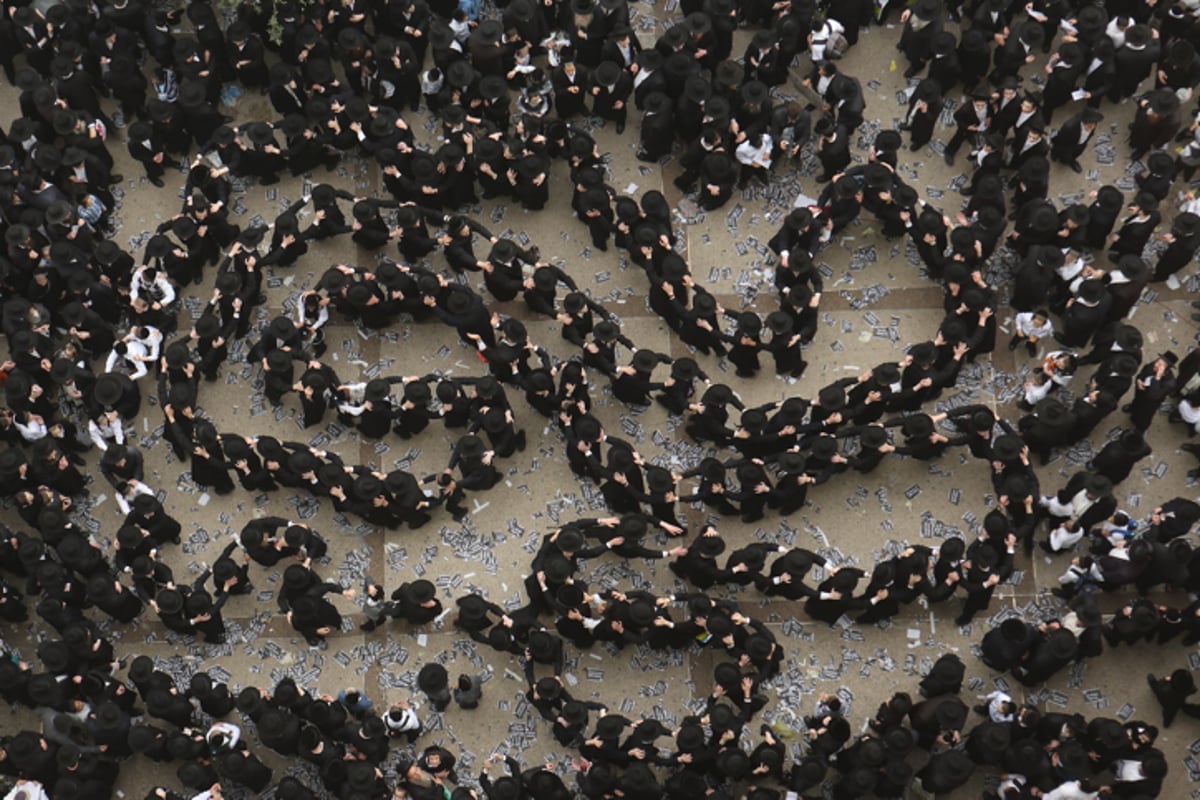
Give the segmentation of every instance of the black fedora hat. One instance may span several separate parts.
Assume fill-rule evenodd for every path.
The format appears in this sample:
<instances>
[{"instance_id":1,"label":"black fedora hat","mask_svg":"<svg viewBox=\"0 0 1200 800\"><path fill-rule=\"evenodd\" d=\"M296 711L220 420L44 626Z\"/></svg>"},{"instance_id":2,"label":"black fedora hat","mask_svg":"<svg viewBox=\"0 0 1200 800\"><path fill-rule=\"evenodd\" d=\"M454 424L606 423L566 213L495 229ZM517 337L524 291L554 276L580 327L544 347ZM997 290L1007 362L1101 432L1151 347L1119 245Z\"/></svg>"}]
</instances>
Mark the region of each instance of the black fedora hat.
<instances>
[{"instance_id":1,"label":"black fedora hat","mask_svg":"<svg viewBox=\"0 0 1200 800\"><path fill-rule=\"evenodd\" d=\"M493 46L500 43L504 35L504 29L502 24L499 19L492 18L481 20L472 35L472 40L484 46Z\"/></svg>"},{"instance_id":2,"label":"black fedora hat","mask_svg":"<svg viewBox=\"0 0 1200 800\"><path fill-rule=\"evenodd\" d=\"M818 394L818 402L821 407L831 412L836 412L845 408L846 402L845 391L841 386L835 385L831 385L821 389Z\"/></svg>"},{"instance_id":3,"label":"black fedora hat","mask_svg":"<svg viewBox=\"0 0 1200 800\"><path fill-rule=\"evenodd\" d=\"M116 405L124 395L124 388L118 376L111 373L106 373L98 378L93 387L93 397L98 405L108 407Z\"/></svg>"},{"instance_id":4,"label":"black fedora hat","mask_svg":"<svg viewBox=\"0 0 1200 800\"><path fill-rule=\"evenodd\" d=\"M809 453L815 458L819 460L827 460L837 453L838 447L838 443L837 439L831 436L819 435L812 440L809 445Z\"/></svg>"},{"instance_id":5,"label":"black fedora hat","mask_svg":"<svg viewBox=\"0 0 1200 800\"><path fill-rule=\"evenodd\" d=\"M156 594L155 601L160 613L169 615L173 615L182 612L184 605L184 598L177 590L168 588L163 588Z\"/></svg>"},{"instance_id":6,"label":"black fedora hat","mask_svg":"<svg viewBox=\"0 0 1200 800\"><path fill-rule=\"evenodd\" d=\"M362 502L368 502L377 497L383 494L383 484L381 480L373 475L361 475L354 480L352 491L354 498Z\"/></svg>"},{"instance_id":7,"label":"black fedora hat","mask_svg":"<svg viewBox=\"0 0 1200 800\"><path fill-rule=\"evenodd\" d=\"M429 693L443 691L448 685L448 674L446 668L440 664L430 663L423 666L419 671L417 677L417 685L421 690Z\"/></svg>"},{"instance_id":8,"label":"black fedora hat","mask_svg":"<svg viewBox=\"0 0 1200 800\"><path fill-rule=\"evenodd\" d=\"M879 425L868 425L861 430L859 434L860 445L865 449L877 449L887 443L887 433L886 429Z\"/></svg>"},{"instance_id":9,"label":"black fedora hat","mask_svg":"<svg viewBox=\"0 0 1200 800\"><path fill-rule=\"evenodd\" d=\"M1071 658L1075 655L1078 644L1074 634L1063 628L1059 628L1049 634L1043 644L1052 657L1057 660L1066 660Z\"/></svg>"},{"instance_id":10,"label":"black fedora hat","mask_svg":"<svg viewBox=\"0 0 1200 800\"><path fill-rule=\"evenodd\" d=\"M1191 212L1182 212L1173 220L1171 230L1176 239L1191 239L1200 235L1200 216Z\"/></svg>"},{"instance_id":11,"label":"black fedora hat","mask_svg":"<svg viewBox=\"0 0 1200 800\"><path fill-rule=\"evenodd\" d=\"M1179 97L1171 89L1160 89L1151 93L1149 100L1149 108L1150 112L1157 116L1167 116L1178 110L1180 103Z\"/></svg>"},{"instance_id":12,"label":"black fedora hat","mask_svg":"<svg viewBox=\"0 0 1200 800\"><path fill-rule=\"evenodd\" d=\"M459 442L458 450L460 457L469 460L481 458L486 450L486 446L481 438L475 435L468 434L462 437Z\"/></svg>"}]
</instances>

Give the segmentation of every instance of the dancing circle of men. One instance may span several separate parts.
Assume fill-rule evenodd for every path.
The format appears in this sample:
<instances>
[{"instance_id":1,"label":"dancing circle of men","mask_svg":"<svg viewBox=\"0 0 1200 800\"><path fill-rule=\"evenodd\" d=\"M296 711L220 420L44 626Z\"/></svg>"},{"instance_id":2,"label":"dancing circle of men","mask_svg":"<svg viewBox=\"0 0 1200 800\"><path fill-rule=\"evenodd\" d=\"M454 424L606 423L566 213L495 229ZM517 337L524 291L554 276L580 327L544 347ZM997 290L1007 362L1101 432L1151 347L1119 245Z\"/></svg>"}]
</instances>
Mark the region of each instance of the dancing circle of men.
<instances>
[{"instance_id":1,"label":"dancing circle of men","mask_svg":"<svg viewBox=\"0 0 1200 800\"><path fill-rule=\"evenodd\" d=\"M5 6L0 65L19 92L19 112L0 141L3 325L7 340L0 479L20 519L0 542L0 613L9 635L37 615L36 654L8 650L0 665L0 695L38 714L42 729L5 733L0 754L10 800L112 796L121 766L151 759L176 773L147 798L215 798L245 790L281 797L532 800L815 796L901 798L914 783L935 796L961 792L978 768L1000 777L986 798L1155 798L1169 769L1152 723L1047 711L996 690L971 709L960 696L966 665L943 655L911 694L896 692L855 736L840 697L820 694L793 761L777 728L748 728L782 681L783 650L770 628L713 588L730 583L798 603L814 621L885 622L910 603L965 597L955 623L968 625L1034 549L1073 554L1054 592L1067 604L1037 623L1006 615L979 643L983 663L1032 687L1109 646L1200 642L1200 600L1180 609L1152 599L1164 587L1200 595L1200 562L1188 539L1200 504L1165 496L1144 523L1121 509L1114 491L1151 452L1144 435L1169 400L1168 424L1200 431L1200 354L1143 356L1143 334L1126 319L1146 288L1187 268L1200 242L1200 204L1187 185L1200 161L1200 114L1182 116L1200 78L1200 4L1123 2L833 2L689 0L652 46L643 46L626 0L512 0L489 16L476 0L239 3L226 19L203 1L176 12L129 0ZM568 521L541 538L524 584L527 604L507 610L475 592L456 598L453 623L477 642L514 657L528 682L527 701L562 747L578 751L574 778L495 754L475 779L460 783L453 752L422 740L421 708L478 708L484 682L428 659L415 678L422 698L377 708L359 688L322 696L290 679L237 691L200 669L184 685L145 655L121 659L104 631L155 615L171 633L225 645L227 600L254 592L251 562L282 573L277 610L314 647L345 624L328 594L358 595L313 569L329 550L319 531L279 515L253 518L193 583L177 582L165 553L184 533L146 477L142 451L126 436L150 380L164 421L143 447L165 440L196 485L218 494L302 491L375 527L420 529L442 512L464 520L468 495L496 489L502 461L527 447L520 420L531 411L555 423L570 470L598 488L609 515ZM543 208L563 191L598 252L613 244L645 272L648 305L694 353L727 358L742 380L769 369L792 384L804 374L824 285L815 254L865 212L944 288L944 316L933 337L856 376L764 406L747 408L731 385L713 381L698 358L665 356L630 340L613 312L581 290L568 270L463 213L482 199L509 198L531 212ZM850 470L866 475L897 455L931 461L962 447L990 473L996 502L971 538L904 547L865 571L803 548L759 541L730 551L715 525L688 532L677 511L682 502L746 523L800 512L812 487ZM680 152L679 188L700 215L786 171L822 187L787 211L772 239L777 311L729 313L690 271L661 191L630 198L616 191L585 118L624 128L640 111L638 159L653 163ZM331 450L218 427L197 408L200 389L244 358L271 405L298 404L306 429L333 415L368 440L417 437L437 420L458 436L446 465L428 477L347 463ZM707 702L673 729L573 697L563 677L567 649L598 645L722 651ZM403 374L347 382L322 358L331 317L370 329L445 323L487 368L479 377ZM860 80L839 67L866 28L896 18L911 87L902 124L863 141L865 98ZM706 455L677 474L605 430L592 408L599 375L622 404L661 404ZM975 360L995 350L1002 294L1015 314L1009 348L1038 359L1020 393L1015 426L983 405L935 404ZM1128 144L1136 193L1108 184L1059 208L1049 197L1052 160L1077 173L1110 103L1136 101ZM147 237L140 263L115 241L117 141L158 188L170 170L186 172L181 210ZM319 182L268 224L234 222L243 187L337 167L348 156L377 163L388 198L368 198ZM293 269L315 241L341 236L382 257L374 268L334 264L266 325L264 272ZM897 151L928 147L942 119L956 130L941 152L949 164L969 145L962 212L936 207L903 179ZM393 623L428 627L448 612L424 578L389 590L369 579L361 596L364 632ZM591 590L579 564L611 552L624 558L666 559L688 592ZM1114 412L1123 429L1057 492L1043 494L1033 463L1084 440ZM123 515L116 533L84 525L90 485L82 453L92 451ZM1190 669L1147 678L1169 726L1177 715L1200 716ZM529 314L555 320L577 355L558 361L509 313L520 296ZM237 124L220 110L231 88L267 94L278 119ZM280 777L253 752L235 710L266 748L301 766ZM408 119L424 104L436 118L436 150L421 148ZM184 288L211 280L212 295L180 324ZM1137 596L1106 620L1096 594L1133 588ZM749 47L734 61L734 32L755 28ZM794 63L812 70L789 88ZM481 272L488 300L468 281Z\"/></svg>"}]
</instances>

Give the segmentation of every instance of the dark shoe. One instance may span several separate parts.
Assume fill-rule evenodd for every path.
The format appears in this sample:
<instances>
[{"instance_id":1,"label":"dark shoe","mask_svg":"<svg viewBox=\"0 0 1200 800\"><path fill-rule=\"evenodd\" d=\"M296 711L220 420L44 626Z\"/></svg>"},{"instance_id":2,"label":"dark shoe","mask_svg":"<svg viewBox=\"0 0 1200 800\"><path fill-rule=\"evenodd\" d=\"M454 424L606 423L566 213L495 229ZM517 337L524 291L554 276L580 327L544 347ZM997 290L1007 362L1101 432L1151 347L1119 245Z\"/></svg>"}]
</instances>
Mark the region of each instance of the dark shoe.
<instances>
[{"instance_id":1,"label":"dark shoe","mask_svg":"<svg viewBox=\"0 0 1200 800\"><path fill-rule=\"evenodd\" d=\"M1054 550L1048 541L1041 541L1037 544L1046 552L1053 555L1057 554L1057 551Z\"/></svg>"},{"instance_id":2,"label":"dark shoe","mask_svg":"<svg viewBox=\"0 0 1200 800\"><path fill-rule=\"evenodd\" d=\"M526 449L527 441L526 432L522 430L516 434L516 448L518 452L522 452Z\"/></svg>"},{"instance_id":3,"label":"dark shoe","mask_svg":"<svg viewBox=\"0 0 1200 800\"><path fill-rule=\"evenodd\" d=\"M152 177L154 178L149 178L150 182L157 187L161 188L165 186L164 182L161 178L157 177Z\"/></svg>"},{"instance_id":4,"label":"dark shoe","mask_svg":"<svg viewBox=\"0 0 1200 800\"><path fill-rule=\"evenodd\" d=\"M124 176L121 174L111 174L109 178L109 184L118 184L124 180Z\"/></svg>"},{"instance_id":5,"label":"dark shoe","mask_svg":"<svg viewBox=\"0 0 1200 800\"><path fill-rule=\"evenodd\" d=\"M1036 356L1037 352L1037 346L1032 342L1026 342L1026 349L1028 353L1031 357Z\"/></svg>"},{"instance_id":6,"label":"dark shoe","mask_svg":"<svg viewBox=\"0 0 1200 800\"><path fill-rule=\"evenodd\" d=\"M1020 342L1020 339L1014 338L1009 341L1008 347L1009 351L1014 351Z\"/></svg>"},{"instance_id":7,"label":"dark shoe","mask_svg":"<svg viewBox=\"0 0 1200 800\"><path fill-rule=\"evenodd\" d=\"M359 626L360 630L367 632L373 631L378 625L378 622L371 620L366 621Z\"/></svg>"},{"instance_id":8,"label":"dark shoe","mask_svg":"<svg viewBox=\"0 0 1200 800\"><path fill-rule=\"evenodd\" d=\"M947 151L943 155L944 160L947 165L952 166L955 164L955 154Z\"/></svg>"},{"instance_id":9,"label":"dark shoe","mask_svg":"<svg viewBox=\"0 0 1200 800\"><path fill-rule=\"evenodd\" d=\"M619 135L624 133L625 127L625 123L626 122L622 121L617 123L615 131Z\"/></svg>"},{"instance_id":10,"label":"dark shoe","mask_svg":"<svg viewBox=\"0 0 1200 800\"><path fill-rule=\"evenodd\" d=\"M1132 410L1132 404L1124 404L1121 409L1122 413L1130 413Z\"/></svg>"},{"instance_id":11,"label":"dark shoe","mask_svg":"<svg viewBox=\"0 0 1200 800\"><path fill-rule=\"evenodd\" d=\"M1076 173L1082 173L1082 168L1078 161L1073 160L1068 162L1068 166Z\"/></svg>"},{"instance_id":12,"label":"dark shoe","mask_svg":"<svg viewBox=\"0 0 1200 800\"><path fill-rule=\"evenodd\" d=\"M976 713L984 716L988 716L988 707L982 704L974 706L972 710Z\"/></svg>"},{"instance_id":13,"label":"dark shoe","mask_svg":"<svg viewBox=\"0 0 1200 800\"><path fill-rule=\"evenodd\" d=\"M648 162L652 163L657 161L657 159L644 151L645 150L640 150L634 155L637 159L644 162Z\"/></svg>"}]
</instances>

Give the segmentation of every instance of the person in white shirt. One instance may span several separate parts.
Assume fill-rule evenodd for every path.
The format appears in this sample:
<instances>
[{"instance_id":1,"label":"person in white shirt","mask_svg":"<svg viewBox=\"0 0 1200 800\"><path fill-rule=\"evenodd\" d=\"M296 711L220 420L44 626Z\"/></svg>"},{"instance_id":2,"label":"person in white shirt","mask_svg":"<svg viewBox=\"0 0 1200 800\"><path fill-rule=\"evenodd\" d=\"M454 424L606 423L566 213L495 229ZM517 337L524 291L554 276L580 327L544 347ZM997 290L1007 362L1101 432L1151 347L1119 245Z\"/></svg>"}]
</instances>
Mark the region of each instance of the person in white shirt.
<instances>
[{"instance_id":1,"label":"person in white shirt","mask_svg":"<svg viewBox=\"0 0 1200 800\"><path fill-rule=\"evenodd\" d=\"M5 796L3 800L50 800L50 797L41 783L35 780L19 780Z\"/></svg>"},{"instance_id":2,"label":"person in white shirt","mask_svg":"<svg viewBox=\"0 0 1200 800\"><path fill-rule=\"evenodd\" d=\"M750 135L736 148L735 155L742 167L738 187L743 190L751 177L755 178L764 185L769 184L769 171L772 163L771 156L773 149L773 143L769 134L764 132Z\"/></svg>"},{"instance_id":3,"label":"person in white shirt","mask_svg":"<svg viewBox=\"0 0 1200 800\"><path fill-rule=\"evenodd\" d=\"M1087 780L1068 780L1049 792L1041 793L1042 800L1094 800L1099 797L1101 791L1107 791L1110 787L1099 787Z\"/></svg>"},{"instance_id":4,"label":"person in white shirt","mask_svg":"<svg viewBox=\"0 0 1200 800\"><path fill-rule=\"evenodd\" d=\"M124 425L116 409L105 412L103 411L96 417L89 420L88 427L89 436L93 444L102 452L108 449L110 440L119 445L125 445Z\"/></svg>"},{"instance_id":5,"label":"person in white shirt","mask_svg":"<svg viewBox=\"0 0 1200 800\"><path fill-rule=\"evenodd\" d=\"M414 741L420 734L422 727L421 721L408 701L401 700L394 703L382 717L382 719L390 737L406 736L410 742Z\"/></svg>"},{"instance_id":6,"label":"person in white shirt","mask_svg":"<svg viewBox=\"0 0 1200 800\"><path fill-rule=\"evenodd\" d=\"M210 749L215 753L223 753L246 748L239 746L241 740L241 732L240 727L232 723L221 721L217 721L212 724L205 737Z\"/></svg>"},{"instance_id":7,"label":"person in white shirt","mask_svg":"<svg viewBox=\"0 0 1200 800\"><path fill-rule=\"evenodd\" d=\"M13 424L26 442L35 442L45 437L48 433L48 429L42 417L27 411L23 411L14 415Z\"/></svg>"},{"instance_id":8,"label":"person in white shirt","mask_svg":"<svg viewBox=\"0 0 1200 800\"><path fill-rule=\"evenodd\" d=\"M1082 525L1076 526L1076 521L1100 499L1100 494L1093 494L1090 486L1085 486L1064 503L1054 495L1041 497L1040 505L1055 517L1065 517L1067 521L1059 525L1050 532L1049 545L1052 552L1061 552L1074 546L1087 532Z\"/></svg>"},{"instance_id":9,"label":"person in white shirt","mask_svg":"<svg viewBox=\"0 0 1200 800\"><path fill-rule=\"evenodd\" d=\"M973 708L975 712L988 716L991 721L998 723L1008 723L1013 721L1016 711L1016 705L1011 696L1001 690L996 690L980 698L986 702Z\"/></svg>"},{"instance_id":10,"label":"person in white shirt","mask_svg":"<svg viewBox=\"0 0 1200 800\"><path fill-rule=\"evenodd\" d=\"M148 362L153 363L158 361L164 336L158 328L148 325L142 325L130 330L123 340L127 342L135 342L139 344L145 349Z\"/></svg>"},{"instance_id":11,"label":"person in white shirt","mask_svg":"<svg viewBox=\"0 0 1200 800\"><path fill-rule=\"evenodd\" d=\"M296 327L300 332L307 346L313 350L314 355L320 357L325 350L323 329L329 318L328 306L329 300L315 291L307 290L302 296L300 302L296 303L294 310L294 320Z\"/></svg>"},{"instance_id":12,"label":"person in white shirt","mask_svg":"<svg viewBox=\"0 0 1200 800\"><path fill-rule=\"evenodd\" d=\"M460 45L465 45L470 36L471 30L471 23L466 12L460 8L455 10L450 21L449 26L454 36L455 41Z\"/></svg>"},{"instance_id":13,"label":"person in white shirt","mask_svg":"<svg viewBox=\"0 0 1200 800\"><path fill-rule=\"evenodd\" d=\"M1017 406L1025 410L1031 410L1055 388L1069 384L1077 366L1075 355L1068 351L1053 351L1046 356L1039 369L1024 385L1024 396Z\"/></svg>"},{"instance_id":14,"label":"person in white shirt","mask_svg":"<svg viewBox=\"0 0 1200 800\"><path fill-rule=\"evenodd\" d=\"M436 112L441 106L439 95L443 88L445 81L444 74L435 66L420 74L420 84L421 92L430 110Z\"/></svg>"},{"instance_id":15,"label":"person in white shirt","mask_svg":"<svg viewBox=\"0 0 1200 800\"><path fill-rule=\"evenodd\" d=\"M1078 556L1072 559L1071 563L1065 572L1058 577L1059 587L1052 590L1055 595L1064 598L1069 598L1087 586L1097 587L1103 580L1103 574L1099 566L1091 556Z\"/></svg>"},{"instance_id":16,"label":"person in white shirt","mask_svg":"<svg viewBox=\"0 0 1200 800\"><path fill-rule=\"evenodd\" d=\"M365 402L365 394L366 382L358 382L338 386L334 394L334 402L337 407L338 414L353 417L361 416L366 409Z\"/></svg>"},{"instance_id":17,"label":"person in white shirt","mask_svg":"<svg viewBox=\"0 0 1200 800\"><path fill-rule=\"evenodd\" d=\"M105 372L121 372L129 375L131 379L136 380L144 376L148 373L147 363L149 359L146 349L139 343L135 341L118 341L106 359Z\"/></svg>"},{"instance_id":18,"label":"person in white shirt","mask_svg":"<svg viewBox=\"0 0 1200 800\"><path fill-rule=\"evenodd\" d=\"M1042 309L1029 312L1021 312L1016 315L1014 324L1015 332L1009 344L1009 350L1015 350L1018 345L1023 342L1030 356L1037 356L1037 341L1050 337L1053 333L1053 325L1050 320L1048 312Z\"/></svg>"},{"instance_id":19,"label":"person in white shirt","mask_svg":"<svg viewBox=\"0 0 1200 800\"><path fill-rule=\"evenodd\" d=\"M1119 15L1112 18L1106 27L1105 33L1113 42L1114 49L1120 49L1125 43L1125 39L1128 29L1132 26L1133 22L1132 17Z\"/></svg>"},{"instance_id":20,"label":"person in white shirt","mask_svg":"<svg viewBox=\"0 0 1200 800\"><path fill-rule=\"evenodd\" d=\"M169 306L175 301L177 294L175 289L167 277L151 266L144 266L135 271L130 287L130 299L143 299L156 310Z\"/></svg>"},{"instance_id":21,"label":"person in white shirt","mask_svg":"<svg viewBox=\"0 0 1200 800\"><path fill-rule=\"evenodd\" d=\"M154 493L150 488L140 481L134 480L129 480L116 487L115 499L120 510L123 515L128 515L131 510L131 503L134 498L139 495L153 495Z\"/></svg>"},{"instance_id":22,"label":"person in white shirt","mask_svg":"<svg viewBox=\"0 0 1200 800\"><path fill-rule=\"evenodd\" d=\"M821 62L827 58L827 48L844 33L845 28L839 21L832 19L827 19L823 22L814 21L812 31L808 37L811 59L814 64ZM831 57L840 57L840 53Z\"/></svg>"}]
</instances>

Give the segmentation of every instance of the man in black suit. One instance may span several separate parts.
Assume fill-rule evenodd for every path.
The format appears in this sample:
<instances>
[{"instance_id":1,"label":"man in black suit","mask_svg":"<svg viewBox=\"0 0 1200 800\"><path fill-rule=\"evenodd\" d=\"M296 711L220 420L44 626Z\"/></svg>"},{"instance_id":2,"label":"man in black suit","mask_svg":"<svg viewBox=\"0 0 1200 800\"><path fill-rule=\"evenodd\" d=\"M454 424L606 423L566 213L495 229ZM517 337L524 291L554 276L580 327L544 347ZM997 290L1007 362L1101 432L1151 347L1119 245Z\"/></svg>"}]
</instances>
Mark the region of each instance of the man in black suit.
<instances>
[{"instance_id":1,"label":"man in black suit","mask_svg":"<svg viewBox=\"0 0 1200 800\"><path fill-rule=\"evenodd\" d=\"M663 60L661 54L655 49L639 51L633 74L634 94L635 105L640 109L644 107L645 99L654 92L661 92L669 95L669 87L663 68Z\"/></svg>"},{"instance_id":2,"label":"man in black suit","mask_svg":"<svg viewBox=\"0 0 1200 800\"><path fill-rule=\"evenodd\" d=\"M263 43L251 30L249 25L242 19L231 24L228 30L227 58L240 82L245 86L265 90L268 83L268 71L265 59L265 51Z\"/></svg>"},{"instance_id":3,"label":"man in black suit","mask_svg":"<svg viewBox=\"0 0 1200 800\"><path fill-rule=\"evenodd\" d=\"M998 628L994 628L984 635L981 643L982 653L981 658L991 669L1001 672L1005 672L1020 664L1024 656L1034 644L1037 629L1028 623L1016 618L1011 618L1003 621Z\"/></svg>"},{"instance_id":4,"label":"man in black suit","mask_svg":"<svg viewBox=\"0 0 1200 800\"><path fill-rule=\"evenodd\" d=\"M1053 137L1050 150L1050 159L1068 165L1075 173L1082 173L1082 168L1078 161L1079 156L1083 153L1103 116L1099 111L1091 108L1084 108L1081 112L1069 118Z\"/></svg>"},{"instance_id":5,"label":"man in black suit","mask_svg":"<svg viewBox=\"0 0 1200 800\"><path fill-rule=\"evenodd\" d=\"M835 124L831 118L823 117L817 123L814 130L819 135L818 148L818 158L822 166L821 174L815 179L821 183L827 182L836 174L844 170L850 162L849 141L849 136L844 127Z\"/></svg>"},{"instance_id":6,"label":"man in black suit","mask_svg":"<svg viewBox=\"0 0 1200 800\"><path fill-rule=\"evenodd\" d=\"M1151 516L1150 521L1152 534L1158 541L1164 543L1181 536L1187 535L1200 518L1200 504L1182 497L1176 497L1156 507Z\"/></svg>"},{"instance_id":7,"label":"man in black suit","mask_svg":"<svg viewBox=\"0 0 1200 800\"><path fill-rule=\"evenodd\" d=\"M627 116L627 103L633 89L633 78L614 61L604 61L595 70L592 90L593 115L616 122L616 134L623 134Z\"/></svg>"},{"instance_id":8,"label":"man in black suit","mask_svg":"<svg viewBox=\"0 0 1200 800\"><path fill-rule=\"evenodd\" d=\"M954 135L947 144L944 151L944 159L948 165L954 165L956 154L963 143L969 140L974 141L975 137L988 129L991 122L992 112L988 96L983 94L970 95L970 102L963 103L955 110L954 115L956 130Z\"/></svg>"},{"instance_id":9,"label":"man in black suit","mask_svg":"<svg viewBox=\"0 0 1200 800\"><path fill-rule=\"evenodd\" d=\"M1129 143L1132 149L1130 160L1139 160L1151 149L1161 147L1167 144L1181 127L1180 102L1174 92L1168 89L1159 89L1141 98L1138 102L1133 122L1130 127Z\"/></svg>"},{"instance_id":10,"label":"man in black suit","mask_svg":"<svg viewBox=\"0 0 1200 800\"><path fill-rule=\"evenodd\" d=\"M96 119L103 121L110 131L114 128L100 106L100 96L108 93L106 88L101 85L93 76L70 59L64 56L54 57L51 68L55 87L60 97L72 110L86 112Z\"/></svg>"},{"instance_id":11,"label":"man in black suit","mask_svg":"<svg viewBox=\"0 0 1200 800\"><path fill-rule=\"evenodd\" d=\"M1080 77L1089 63L1086 52L1079 42L1067 42L1052 56L1047 67L1049 71L1043 94L1043 115L1048 124L1057 108L1071 101L1073 92Z\"/></svg>"},{"instance_id":12,"label":"man in black suit","mask_svg":"<svg viewBox=\"0 0 1200 800\"><path fill-rule=\"evenodd\" d=\"M551 72L551 81L554 91L555 110L559 118L565 121L582 114L586 111L586 99L591 87L586 71L580 68L572 57L565 57L562 63Z\"/></svg>"},{"instance_id":13,"label":"man in black suit","mask_svg":"<svg viewBox=\"0 0 1200 800\"><path fill-rule=\"evenodd\" d=\"M1139 192L1127 209L1131 212L1123 221L1117 232L1110 237L1112 244L1109 255L1111 261L1118 262L1123 255L1140 256L1154 231L1161 221L1161 215L1158 209L1158 199L1146 192Z\"/></svg>"},{"instance_id":14,"label":"man in black suit","mask_svg":"<svg viewBox=\"0 0 1200 800\"><path fill-rule=\"evenodd\" d=\"M1056 331L1055 338L1069 347L1078 348L1085 347L1094 334L1108 318L1108 311L1112 304L1112 299L1102 282L1096 279L1089 279L1082 282L1074 298L1070 300L1061 318L1063 331L1059 335Z\"/></svg>"},{"instance_id":15,"label":"man in black suit","mask_svg":"<svg viewBox=\"0 0 1200 800\"><path fill-rule=\"evenodd\" d=\"M288 65L281 62L271 66L268 73L270 86L268 94L273 108L283 117L293 114L303 114L308 97L306 91L298 85L294 72Z\"/></svg>"},{"instance_id":16,"label":"man in black suit","mask_svg":"<svg viewBox=\"0 0 1200 800\"><path fill-rule=\"evenodd\" d=\"M55 54L47 24L43 16L31 6L9 7L8 12L12 18L17 45L24 53L29 66L44 76L50 72L50 63Z\"/></svg>"},{"instance_id":17,"label":"man in black suit","mask_svg":"<svg viewBox=\"0 0 1200 800\"><path fill-rule=\"evenodd\" d=\"M1161 53L1158 31L1144 24L1137 24L1130 27L1126 32L1123 43L1116 51L1114 58L1116 69L1116 89L1118 97L1109 96L1114 102L1133 96L1141 82L1150 75Z\"/></svg>"},{"instance_id":18,"label":"man in black suit","mask_svg":"<svg viewBox=\"0 0 1200 800\"><path fill-rule=\"evenodd\" d=\"M637 37L632 35L632 32L628 25L618 25L601 47L601 58L605 61L612 61L632 74L637 71L637 58L641 51L641 44Z\"/></svg>"},{"instance_id":19,"label":"man in black suit","mask_svg":"<svg viewBox=\"0 0 1200 800\"><path fill-rule=\"evenodd\" d=\"M1041 543L1042 548L1051 553L1061 552L1072 547L1093 527L1109 517L1117 508L1117 501L1112 492L1112 482L1107 478L1089 471L1080 471L1071 477L1063 488L1054 496L1041 497L1040 503L1057 525L1050 533L1049 540Z\"/></svg>"},{"instance_id":20,"label":"man in black suit","mask_svg":"<svg viewBox=\"0 0 1200 800\"><path fill-rule=\"evenodd\" d=\"M1017 134L1009 143L1009 153L1007 166L1011 169L1018 170L1026 163L1036 157L1045 158L1049 152L1049 146L1046 140L1044 128L1038 122L1027 126L1022 136L1020 128L1016 129Z\"/></svg>"},{"instance_id":21,"label":"man in black suit","mask_svg":"<svg viewBox=\"0 0 1200 800\"><path fill-rule=\"evenodd\" d=\"M796 156L808 141L811 134L811 114L799 101L791 101L778 106L771 112L770 131L774 149L772 156L776 159Z\"/></svg>"},{"instance_id":22,"label":"man in black suit","mask_svg":"<svg viewBox=\"0 0 1200 800\"><path fill-rule=\"evenodd\" d=\"M1001 82L998 93L992 95L992 108L990 130L1006 133L1020 113L1022 102L1017 92L1018 80L1014 75L1006 78Z\"/></svg>"}]
</instances>

